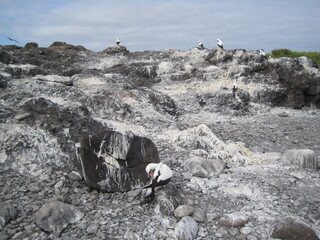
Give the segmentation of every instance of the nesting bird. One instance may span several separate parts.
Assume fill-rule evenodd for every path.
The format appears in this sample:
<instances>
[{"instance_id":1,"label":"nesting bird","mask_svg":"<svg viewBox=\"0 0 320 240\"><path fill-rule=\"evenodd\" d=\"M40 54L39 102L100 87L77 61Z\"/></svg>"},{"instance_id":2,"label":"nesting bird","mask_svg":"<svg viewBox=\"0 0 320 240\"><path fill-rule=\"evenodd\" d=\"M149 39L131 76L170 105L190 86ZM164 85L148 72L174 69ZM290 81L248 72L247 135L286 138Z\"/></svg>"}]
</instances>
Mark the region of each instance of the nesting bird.
<instances>
[{"instance_id":1,"label":"nesting bird","mask_svg":"<svg viewBox=\"0 0 320 240\"><path fill-rule=\"evenodd\" d=\"M217 44L222 50L224 48L223 43L220 39L217 39Z\"/></svg>"},{"instance_id":2,"label":"nesting bird","mask_svg":"<svg viewBox=\"0 0 320 240\"><path fill-rule=\"evenodd\" d=\"M151 181L149 184L144 187L144 189L151 188L151 192L150 194L145 197L147 198L153 198L155 193L155 188L161 186L165 185L169 183L173 175L173 173L171 169L165 164L161 162L159 163L151 163L146 166L146 171Z\"/></svg>"},{"instance_id":3,"label":"nesting bird","mask_svg":"<svg viewBox=\"0 0 320 240\"><path fill-rule=\"evenodd\" d=\"M118 37L116 40L116 44L119 45L120 45L120 39Z\"/></svg>"}]
</instances>

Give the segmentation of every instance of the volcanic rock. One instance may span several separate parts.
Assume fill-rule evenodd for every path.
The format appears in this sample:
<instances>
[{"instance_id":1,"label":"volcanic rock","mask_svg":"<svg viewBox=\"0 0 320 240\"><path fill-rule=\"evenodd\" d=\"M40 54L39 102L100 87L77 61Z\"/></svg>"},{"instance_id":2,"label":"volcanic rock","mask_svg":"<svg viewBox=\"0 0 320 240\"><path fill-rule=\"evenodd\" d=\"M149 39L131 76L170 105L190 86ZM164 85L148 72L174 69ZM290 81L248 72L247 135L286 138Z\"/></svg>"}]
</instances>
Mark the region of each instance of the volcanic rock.
<instances>
[{"instance_id":1,"label":"volcanic rock","mask_svg":"<svg viewBox=\"0 0 320 240\"><path fill-rule=\"evenodd\" d=\"M149 139L131 135L126 135L112 131L106 131L93 136L91 136L81 139L79 151L79 158L86 183L90 186L106 192L124 191L128 191L138 186L147 181L147 175L144 168L151 162L159 162L159 158L157 150L153 142Z\"/></svg>"}]
</instances>

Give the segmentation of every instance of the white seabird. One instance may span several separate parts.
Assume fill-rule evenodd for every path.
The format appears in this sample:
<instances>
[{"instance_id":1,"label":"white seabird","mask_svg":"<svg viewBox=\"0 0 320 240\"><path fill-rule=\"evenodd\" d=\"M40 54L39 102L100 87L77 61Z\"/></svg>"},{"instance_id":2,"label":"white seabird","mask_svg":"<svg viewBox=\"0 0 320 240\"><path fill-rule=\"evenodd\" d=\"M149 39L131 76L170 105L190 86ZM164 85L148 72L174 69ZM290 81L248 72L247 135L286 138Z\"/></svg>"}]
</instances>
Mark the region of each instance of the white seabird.
<instances>
[{"instance_id":1,"label":"white seabird","mask_svg":"<svg viewBox=\"0 0 320 240\"><path fill-rule=\"evenodd\" d=\"M203 50L204 48L204 46L202 42L200 41L198 41L198 49Z\"/></svg>"},{"instance_id":2,"label":"white seabird","mask_svg":"<svg viewBox=\"0 0 320 240\"><path fill-rule=\"evenodd\" d=\"M120 39L118 37L116 40L116 44L119 45L120 43Z\"/></svg>"},{"instance_id":3,"label":"white seabird","mask_svg":"<svg viewBox=\"0 0 320 240\"><path fill-rule=\"evenodd\" d=\"M261 55L265 56L266 55L263 49L260 49L259 52Z\"/></svg>"},{"instance_id":4,"label":"white seabird","mask_svg":"<svg viewBox=\"0 0 320 240\"><path fill-rule=\"evenodd\" d=\"M219 39L217 39L217 43L220 48L223 49L224 47L223 46L223 42Z\"/></svg>"},{"instance_id":5,"label":"white seabird","mask_svg":"<svg viewBox=\"0 0 320 240\"><path fill-rule=\"evenodd\" d=\"M148 185L144 187L144 189L149 188L151 188L152 192L146 197L154 197L155 189L157 187L162 186L168 184L172 177L173 173L171 169L165 164L161 162L159 163L151 163L147 165L145 169L151 180L151 181Z\"/></svg>"}]
</instances>

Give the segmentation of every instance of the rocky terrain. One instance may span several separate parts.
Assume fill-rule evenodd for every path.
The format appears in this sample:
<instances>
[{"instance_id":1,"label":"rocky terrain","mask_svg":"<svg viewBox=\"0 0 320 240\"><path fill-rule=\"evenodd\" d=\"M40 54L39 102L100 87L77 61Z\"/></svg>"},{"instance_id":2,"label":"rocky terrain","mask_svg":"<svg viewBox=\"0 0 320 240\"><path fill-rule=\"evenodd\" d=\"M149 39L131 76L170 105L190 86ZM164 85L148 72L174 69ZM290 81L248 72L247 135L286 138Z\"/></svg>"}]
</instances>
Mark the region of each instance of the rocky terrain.
<instances>
[{"instance_id":1,"label":"rocky terrain","mask_svg":"<svg viewBox=\"0 0 320 240\"><path fill-rule=\"evenodd\" d=\"M315 63L305 57L293 58L268 59L257 51L208 49L191 49L185 52L173 49L160 51L130 52L123 46L110 47L100 52L93 52L82 47L55 41L49 48L39 48L36 43L28 43L25 47L0 46L0 219L0 239L173 239L320 239L320 177L319 173L320 137L320 72ZM155 201L141 205L141 187L147 179L143 168L148 162L165 162L175 172L171 182L157 191ZM232 87L235 82L238 88L234 95Z\"/></svg>"}]
</instances>

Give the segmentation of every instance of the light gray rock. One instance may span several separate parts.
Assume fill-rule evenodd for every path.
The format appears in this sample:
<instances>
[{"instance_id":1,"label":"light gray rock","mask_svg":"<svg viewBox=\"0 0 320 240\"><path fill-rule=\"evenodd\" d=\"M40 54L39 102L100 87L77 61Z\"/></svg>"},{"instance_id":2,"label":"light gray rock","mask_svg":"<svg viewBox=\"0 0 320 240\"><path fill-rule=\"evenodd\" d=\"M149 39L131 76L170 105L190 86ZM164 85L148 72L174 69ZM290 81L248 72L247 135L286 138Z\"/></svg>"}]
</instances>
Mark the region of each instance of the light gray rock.
<instances>
[{"instance_id":1,"label":"light gray rock","mask_svg":"<svg viewBox=\"0 0 320 240\"><path fill-rule=\"evenodd\" d=\"M319 168L318 163L317 157L314 151L309 149L290 149L292 150L288 150L283 154L282 159L285 163L290 163L299 167L304 168L314 169L316 170Z\"/></svg>"},{"instance_id":2,"label":"light gray rock","mask_svg":"<svg viewBox=\"0 0 320 240\"><path fill-rule=\"evenodd\" d=\"M185 163L185 165L192 174L197 177L210 177L218 175L225 169L226 165L223 160L217 159L209 159L196 156L192 156L192 157L188 159Z\"/></svg>"},{"instance_id":3,"label":"light gray rock","mask_svg":"<svg viewBox=\"0 0 320 240\"><path fill-rule=\"evenodd\" d=\"M175 234L179 240L191 240L195 239L198 233L199 229L198 223L191 217L189 216L185 216L177 223L174 230Z\"/></svg>"},{"instance_id":4,"label":"light gray rock","mask_svg":"<svg viewBox=\"0 0 320 240\"><path fill-rule=\"evenodd\" d=\"M242 213L230 213L232 214L227 214L223 216L220 218L219 222L222 226L231 227L239 227L243 226L249 221L247 217Z\"/></svg>"},{"instance_id":5,"label":"light gray rock","mask_svg":"<svg viewBox=\"0 0 320 240\"><path fill-rule=\"evenodd\" d=\"M81 174L75 171L73 171L69 173L68 176L69 179L75 181L81 181L83 178Z\"/></svg>"},{"instance_id":6,"label":"light gray rock","mask_svg":"<svg viewBox=\"0 0 320 240\"><path fill-rule=\"evenodd\" d=\"M181 205L177 207L174 211L174 216L177 218L182 218L186 216L191 216L194 212L194 208L192 206L188 205Z\"/></svg>"},{"instance_id":7,"label":"light gray rock","mask_svg":"<svg viewBox=\"0 0 320 240\"><path fill-rule=\"evenodd\" d=\"M80 221L84 215L80 210L72 205L57 201L53 201L46 204L39 209L35 216L35 224L43 230L47 232L51 233L56 236L59 236L64 229L70 224L74 224Z\"/></svg>"},{"instance_id":8,"label":"light gray rock","mask_svg":"<svg viewBox=\"0 0 320 240\"><path fill-rule=\"evenodd\" d=\"M98 232L100 225L96 223L92 224L91 225L87 227L86 231L90 234L94 235Z\"/></svg>"},{"instance_id":9,"label":"light gray rock","mask_svg":"<svg viewBox=\"0 0 320 240\"><path fill-rule=\"evenodd\" d=\"M21 124L0 124L1 131L0 132L0 165L4 170L13 169L24 175L29 175L38 176L46 172L51 171L50 166L57 168L64 167L67 165L68 157L65 153L63 153L59 145L58 141L45 131L40 129L35 129L27 125Z\"/></svg>"},{"instance_id":10,"label":"light gray rock","mask_svg":"<svg viewBox=\"0 0 320 240\"><path fill-rule=\"evenodd\" d=\"M124 239L129 240L141 240L140 236L136 233L130 230L127 230L124 235Z\"/></svg>"},{"instance_id":11,"label":"light gray rock","mask_svg":"<svg viewBox=\"0 0 320 240\"><path fill-rule=\"evenodd\" d=\"M198 223L204 223L206 218L206 216L205 211L201 208L195 208L195 209L192 216Z\"/></svg>"}]
</instances>

